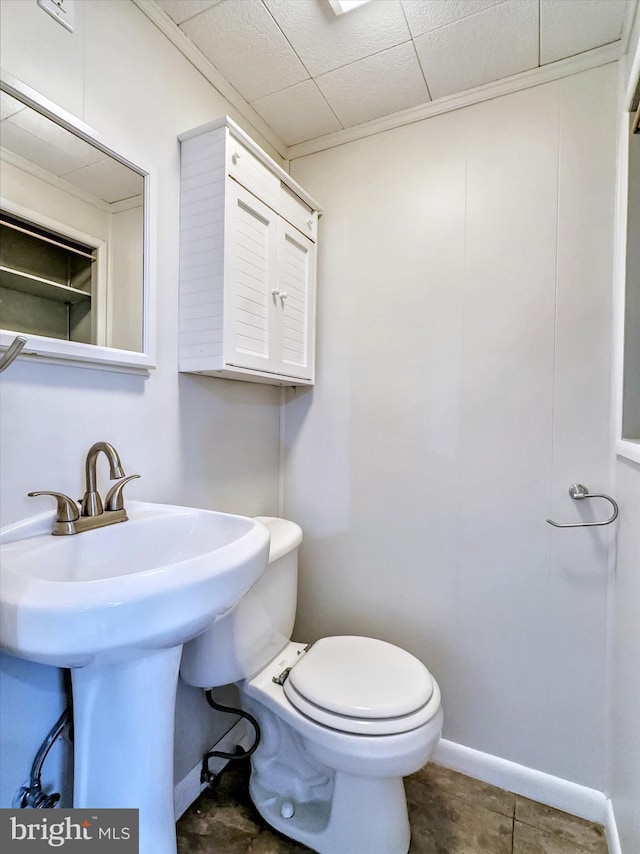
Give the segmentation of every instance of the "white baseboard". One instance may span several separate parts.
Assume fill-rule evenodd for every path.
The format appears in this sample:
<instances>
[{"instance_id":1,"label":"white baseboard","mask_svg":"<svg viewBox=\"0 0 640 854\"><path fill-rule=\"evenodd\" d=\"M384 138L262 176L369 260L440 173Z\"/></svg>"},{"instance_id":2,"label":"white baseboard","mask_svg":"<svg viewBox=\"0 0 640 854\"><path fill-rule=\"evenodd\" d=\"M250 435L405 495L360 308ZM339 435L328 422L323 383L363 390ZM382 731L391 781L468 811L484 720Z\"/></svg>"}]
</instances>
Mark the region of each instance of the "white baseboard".
<instances>
[{"instance_id":1,"label":"white baseboard","mask_svg":"<svg viewBox=\"0 0 640 854\"><path fill-rule=\"evenodd\" d=\"M606 832L609 854L622 854L612 802L602 792L563 779L441 738L432 758L434 763L579 817L602 824ZM185 812L208 785L200 782L201 766L200 762L174 786L174 800L176 820ZM251 740L245 722L240 720L212 749L230 752L238 745L247 748ZM216 773L224 768L228 761L214 756L209 763L210 770Z\"/></svg>"},{"instance_id":2,"label":"white baseboard","mask_svg":"<svg viewBox=\"0 0 640 854\"><path fill-rule=\"evenodd\" d=\"M201 760L179 781L174 785L174 807L176 822L181 816L207 787L208 783L200 781L202 766ZM210 749L232 753L237 745L247 749L249 745L245 743L249 741L246 724L244 720L240 720ZM219 757L212 757L209 761L209 769L214 773L219 773L230 761Z\"/></svg>"},{"instance_id":3,"label":"white baseboard","mask_svg":"<svg viewBox=\"0 0 640 854\"><path fill-rule=\"evenodd\" d=\"M623 854L619 838L612 802L604 793L554 776L441 738L432 758L434 763L523 796L560 810L603 825L606 833L609 854Z\"/></svg>"},{"instance_id":4,"label":"white baseboard","mask_svg":"<svg viewBox=\"0 0 640 854\"><path fill-rule=\"evenodd\" d=\"M432 758L434 763L459 772L579 817L608 826L608 801L604 793L522 765L449 741L441 739Z\"/></svg>"},{"instance_id":5,"label":"white baseboard","mask_svg":"<svg viewBox=\"0 0 640 854\"><path fill-rule=\"evenodd\" d=\"M612 801L604 793L563 779L441 738L432 758L434 763L523 796L571 814L603 825L606 833L609 854L623 854L619 838Z\"/></svg>"}]
</instances>

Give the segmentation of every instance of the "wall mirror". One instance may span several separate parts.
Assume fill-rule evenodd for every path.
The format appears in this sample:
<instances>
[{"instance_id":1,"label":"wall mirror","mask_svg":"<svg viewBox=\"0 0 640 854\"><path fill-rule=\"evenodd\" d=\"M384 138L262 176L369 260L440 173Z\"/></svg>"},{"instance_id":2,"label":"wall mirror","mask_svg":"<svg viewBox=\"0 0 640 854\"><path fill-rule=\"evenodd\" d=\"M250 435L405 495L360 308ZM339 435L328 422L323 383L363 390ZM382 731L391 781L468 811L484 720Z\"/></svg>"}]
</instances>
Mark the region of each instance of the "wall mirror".
<instances>
[{"instance_id":1,"label":"wall mirror","mask_svg":"<svg viewBox=\"0 0 640 854\"><path fill-rule=\"evenodd\" d=\"M630 71L629 80L623 97L621 122L619 132L618 173L618 201L615 262L616 296L616 387L616 449L618 456L640 463L640 242L638 238L640 231L640 46L638 44Z\"/></svg>"},{"instance_id":2,"label":"wall mirror","mask_svg":"<svg viewBox=\"0 0 640 854\"><path fill-rule=\"evenodd\" d=\"M153 235L153 176L151 170L69 114L4 71L0 81L1 106L0 189L0 348L7 349L19 334L28 340L20 356L131 372L146 372L154 366Z\"/></svg>"},{"instance_id":3,"label":"wall mirror","mask_svg":"<svg viewBox=\"0 0 640 854\"><path fill-rule=\"evenodd\" d=\"M627 211L627 241L623 339L622 425L621 438L625 442L634 443L640 451L640 243L637 238L640 231L640 81L632 104L636 111L629 114L630 133L628 139L628 188Z\"/></svg>"}]
</instances>

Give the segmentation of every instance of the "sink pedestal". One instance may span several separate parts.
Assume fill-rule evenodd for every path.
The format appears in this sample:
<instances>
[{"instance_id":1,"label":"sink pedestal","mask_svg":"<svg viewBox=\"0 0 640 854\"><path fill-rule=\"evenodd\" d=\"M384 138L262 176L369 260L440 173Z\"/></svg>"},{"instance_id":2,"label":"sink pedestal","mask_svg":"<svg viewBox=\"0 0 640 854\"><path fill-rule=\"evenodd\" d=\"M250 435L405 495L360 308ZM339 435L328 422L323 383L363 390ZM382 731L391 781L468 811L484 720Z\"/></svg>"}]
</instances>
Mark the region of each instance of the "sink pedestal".
<instances>
[{"instance_id":1,"label":"sink pedestal","mask_svg":"<svg viewBox=\"0 0 640 854\"><path fill-rule=\"evenodd\" d=\"M139 808L139 854L176 854L176 838L173 780L174 776L174 727L176 691L182 645L164 650L132 651L100 655L88 666L72 670L74 717L74 808Z\"/></svg>"}]
</instances>

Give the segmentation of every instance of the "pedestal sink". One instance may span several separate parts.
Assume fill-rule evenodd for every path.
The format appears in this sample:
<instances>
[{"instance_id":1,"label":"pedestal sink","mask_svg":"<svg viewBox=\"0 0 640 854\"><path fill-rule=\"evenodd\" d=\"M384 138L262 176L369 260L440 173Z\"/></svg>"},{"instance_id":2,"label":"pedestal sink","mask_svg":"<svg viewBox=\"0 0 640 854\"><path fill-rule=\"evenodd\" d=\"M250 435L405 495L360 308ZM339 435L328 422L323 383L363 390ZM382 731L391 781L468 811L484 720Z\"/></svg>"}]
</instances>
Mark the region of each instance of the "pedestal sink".
<instances>
[{"instance_id":1,"label":"pedestal sink","mask_svg":"<svg viewBox=\"0 0 640 854\"><path fill-rule=\"evenodd\" d=\"M74 720L74 806L86 808L115 807L139 808L141 854L175 854L176 844L173 798L173 749L175 696L182 646L232 607L263 573L268 558L269 534L261 524L249 518L193 508L131 501L127 504L128 522L69 536L51 536L54 515L46 513L12 524L0 531L2 582L0 586L0 646L7 652L30 661L72 669Z\"/></svg>"}]
</instances>

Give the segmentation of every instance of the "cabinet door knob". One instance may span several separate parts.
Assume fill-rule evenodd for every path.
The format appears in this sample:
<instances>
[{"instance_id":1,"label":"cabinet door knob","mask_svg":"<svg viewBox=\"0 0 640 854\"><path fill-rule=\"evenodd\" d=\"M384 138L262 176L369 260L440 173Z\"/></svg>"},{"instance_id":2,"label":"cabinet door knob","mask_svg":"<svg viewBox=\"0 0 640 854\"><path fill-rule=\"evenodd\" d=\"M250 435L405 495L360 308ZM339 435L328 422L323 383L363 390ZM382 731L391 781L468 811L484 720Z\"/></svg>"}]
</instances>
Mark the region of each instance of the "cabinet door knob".
<instances>
[{"instance_id":1,"label":"cabinet door knob","mask_svg":"<svg viewBox=\"0 0 640 854\"><path fill-rule=\"evenodd\" d=\"M312 229L313 225L313 220L312 218L308 218L307 221L307 225L309 229Z\"/></svg>"},{"instance_id":2,"label":"cabinet door knob","mask_svg":"<svg viewBox=\"0 0 640 854\"><path fill-rule=\"evenodd\" d=\"M280 292L278 288L273 288L271 291L272 295L276 297L280 295Z\"/></svg>"},{"instance_id":3,"label":"cabinet door knob","mask_svg":"<svg viewBox=\"0 0 640 854\"><path fill-rule=\"evenodd\" d=\"M287 292L281 292L279 295L281 299L282 300L284 301L288 296Z\"/></svg>"},{"instance_id":4,"label":"cabinet door knob","mask_svg":"<svg viewBox=\"0 0 640 854\"><path fill-rule=\"evenodd\" d=\"M234 165L235 165L240 158L241 156L239 152L235 151L232 154L232 161Z\"/></svg>"}]
</instances>

